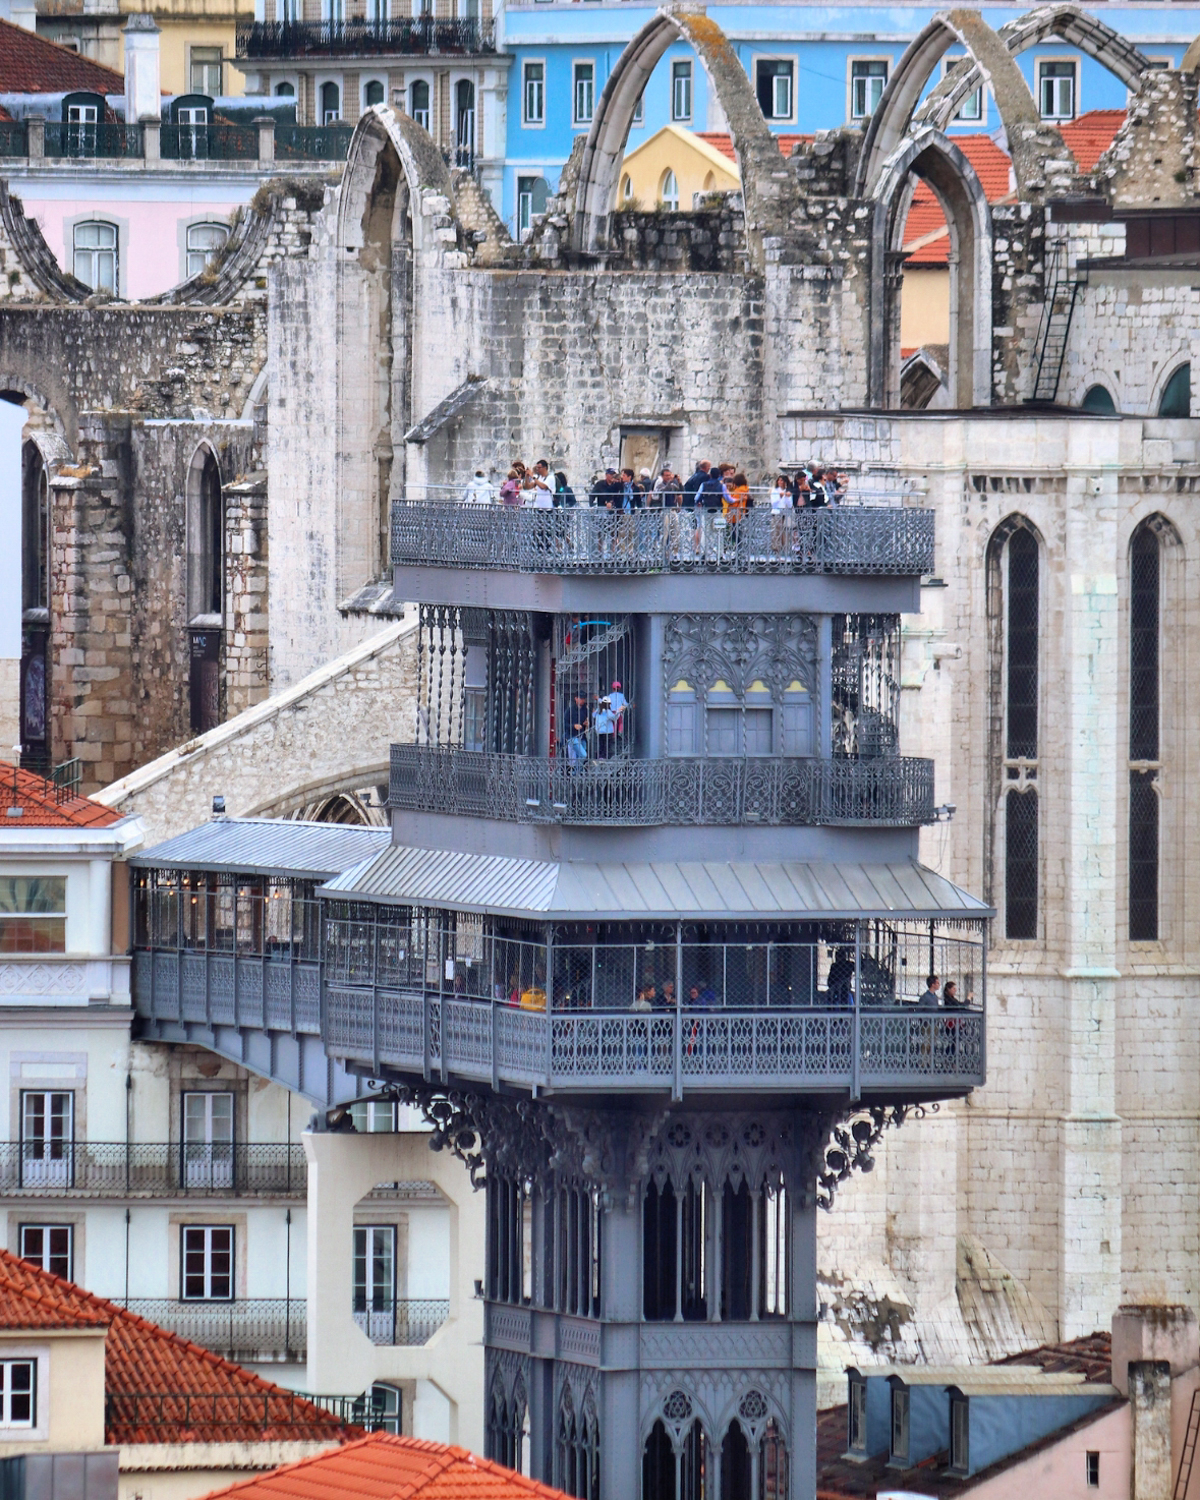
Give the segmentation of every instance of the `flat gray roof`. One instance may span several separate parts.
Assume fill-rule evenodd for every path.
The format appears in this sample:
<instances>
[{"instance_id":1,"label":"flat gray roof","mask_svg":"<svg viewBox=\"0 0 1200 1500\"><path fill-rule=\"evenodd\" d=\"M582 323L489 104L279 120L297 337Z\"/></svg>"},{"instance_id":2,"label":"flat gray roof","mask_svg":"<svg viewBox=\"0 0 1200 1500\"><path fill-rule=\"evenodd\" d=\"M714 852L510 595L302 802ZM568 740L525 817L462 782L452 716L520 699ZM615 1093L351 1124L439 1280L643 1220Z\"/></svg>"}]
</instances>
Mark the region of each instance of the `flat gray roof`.
<instances>
[{"instance_id":1,"label":"flat gray roof","mask_svg":"<svg viewBox=\"0 0 1200 1500\"><path fill-rule=\"evenodd\" d=\"M987 905L915 861L897 863L662 861L640 862L558 862L392 846L330 880L322 889L328 894L398 904L440 905L457 909L568 920L699 917L711 920L837 918L978 920L994 914Z\"/></svg>"},{"instance_id":2,"label":"flat gray roof","mask_svg":"<svg viewBox=\"0 0 1200 1500\"><path fill-rule=\"evenodd\" d=\"M390 829L282 819L216 818L140 853L129 862L136 867L170 868L327 879L388 848Z\"/></svg>"}]
</instances>

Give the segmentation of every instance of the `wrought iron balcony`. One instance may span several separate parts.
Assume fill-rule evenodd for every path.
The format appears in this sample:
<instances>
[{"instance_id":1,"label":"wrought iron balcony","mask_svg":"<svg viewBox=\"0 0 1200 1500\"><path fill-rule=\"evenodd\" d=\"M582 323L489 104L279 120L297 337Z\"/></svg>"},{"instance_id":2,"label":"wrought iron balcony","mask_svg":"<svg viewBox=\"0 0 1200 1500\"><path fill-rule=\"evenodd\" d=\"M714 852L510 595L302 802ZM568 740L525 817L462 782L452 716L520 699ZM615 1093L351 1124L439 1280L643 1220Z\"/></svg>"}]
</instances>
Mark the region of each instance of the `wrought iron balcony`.
<instances>
[{"instance_id":1,"label":"wrought iron balcony","mask_svg":"<svg viewBox=\"0 0 1200 1500\"><path fill-rule=\"evenodd\" d=\"M128 1310L171 1332L236 1362L266 1358L304 1361L307 1345L306 1298L255 1298L224 1302L192 1302L173 1299L131 1299L124 1304Z\"/></svg>"},{"instance_id":2,"label":"wrought iron balcony","mask_svg":"<svg viewBox=\"0 0 1200 1500\"><path fill-rule=\"evenodd\" d=\"M0 1193L48 1197L63 1195L122 1197L129 1195L204 1196L277 1195L304 1197L307 1185L307 1167L302 1145L285 1143L171 1143L71 1141L42 1139L0 1143Z\"/></svg>"},{"instance_id":3,"label":"wrought iron balcony","mask_svg":"<svg viewBox=\"0 0 1200 1500\"><path fill-rule=\"evenodd\" d=\"M628 515L591 507L548 509L469 504L455 501L408 499L392 502L390 559L394 566L426 565L539 573L628 575L666 572L755 574L920 576L934 566L934 512L902 506L848 505L774 515L760 503L735 525L725 525L719 516L706 511L646 509Z\"/></svg>"},{"instance_id":4,"label":"wrought iron balcony","mask_svg":"<svg viewBox=\"0 0 1200 1500\"><path fill-rule=\"evenodd\" d=\"M367 1309L356 1308L353 1313L354 1321L374 1345L381 1346L420 1346L428 1342L449 1317L449 1301L444 1299L393 1299L389 1305Z\"/></svg>"},{"instance_id":5,"label":"wrought iron balcony","mask_svg":"<svg viewBox=\"0 0 1200 1500\"><path fill-rule=\"evenodd\" d=\"M132 987L135 1010L146 1017L212 1025L242 1026L312 1035L320 1034L320 971L317 962L299 962L286 956L242 956L222 952L182 950L176 927L164 933L155 929L153 945L134 953Z\"/></svg>"},{"instance_id":6,"label":"wrought iron balcony","mask_svg":"<svg viewBox=\"0 0 1200 1500\"><path fill-rule=\"evenodd\" d=\"M341 21L304 22L296 21L273 22L259 21L236 28L236 57L246 59L271 59L324 57L431 55L472 55L494 51L494 33L491 21L424 16L377 20L358 18Z\"/></svg>"},{"instance_id":7,"label":"wrought iron balcony","mask_svg":"<svg viewBox=\"0 0 1200 1500\"><path fill-rule=\"evenodd\" d=\"M509 822L644 826L683 825L885 826L914 827L934 821L934 768L932 760L899 757L806 759L764 758L682 758L573 762L415 745L392 745L389 802L393 809L495 818Z\"/></svg>"}]
</instances>

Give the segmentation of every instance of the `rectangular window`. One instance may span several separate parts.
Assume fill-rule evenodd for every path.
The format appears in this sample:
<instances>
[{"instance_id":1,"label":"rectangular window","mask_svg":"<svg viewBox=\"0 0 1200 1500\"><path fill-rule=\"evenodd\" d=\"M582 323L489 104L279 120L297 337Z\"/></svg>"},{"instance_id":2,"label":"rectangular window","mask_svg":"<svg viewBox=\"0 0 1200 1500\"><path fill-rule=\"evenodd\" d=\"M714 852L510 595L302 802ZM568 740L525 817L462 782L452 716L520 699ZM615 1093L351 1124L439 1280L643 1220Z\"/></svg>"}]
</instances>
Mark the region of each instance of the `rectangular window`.
<instances>
[{"instance_id":1,"label":"rectangular window","mask_svg":"<svg viewBox=\"0 0 1200 1500\"><path fill-rule=\"evenodd\" d=\"M1044 120L1059 121L1074 119L1076 111L1076 84L1077 64L1072 61L1041 61L1038 66L1040 114Z\"/></svg>"},{"instance_id":2,"label":"rectangular window","mask_svg":"<svg viewBox=\"0 0 1200 1500\"><path fill-rule=\"evenodd\" d=\"M523 124L528 125L544 126L545 118L545 65L541 62L526 61L523 66L523 85L522 92Z\"/></svg>"},{"instance_id":3,"label":"rectangular window","mask_svg":"<svg viewBox=\"0 0 1200 1500\"><path fill-rule=\"evenodd\" d=\"M383 1099L356 1100L351 1107L351 1115L356 1131L360 1133L395 1133L397 1126L397 1106L395 1101Z\"/></svg>"},{"instance_id":4,"label":"rectangular window","mask_svg":"<svg viewBox=\"0 0 1200 1500\"><path fill-rule=\"evenodd\" d=\"M0 876L0 953L65 953L65 877L30 877Z\"/></svg>"},{"instance_id":5,"label":"rectangular window","mask_svg":"<svg viewBox=\"0 0 1200 1500\"><path fill-rule=\"evenodd\" d=\"M891 1394L891 1459L907 1460L909 1456L909 1391L905 1388L893 1386Z\"/></svg>"},{"instance_id":6,"label":"rectangular window","mask_svg":"<svg viewBox=\"0 0 1200 1500\"><path fill-rule=\"evenodd\" d=\"M94 291L115 294L118 286L118 230L115 224L98 221L85 221L75 225L73 232L73 273L77 279Z\"/></svg>"},{"instance_id":7,"label":"rectangular window","mask_svg":"<svg viewBox=\"0 0 1200 1500\"><path fill-rule=\"evenodd\" d=\"M857 120L869 118L878 106L888 79L889 62L881 60L860 60L851 62L851 118Z\"/></svg>"},{"instance_id":8,"label":"rectangular window","mask_svg":"<svg viewBox=\"0 0 1200 1500\"><path fill-rule=\"evenodd\" d=\"M756 93L760 107L766 120L790 120L793 113L793 96L794 64L791 60L761 59L756 62Z\"/></svg>"},{"instance_id":9,"label":"rectangular window","mask_svg":"<svg viewBox=\"0 0 1200 1500\"><path fill-rule=\"evenodd\" d=\"M191 52L191 92L216 97L222 94L222 55L220 47L192 47Z\"/></svg>"},{"instance_id":10,"label":"rectangular window","mask_svg":"<svg viewBox=\"0 0 1200 1500\"><path fill-rule=\"evenodd\" d=\"M866 1424L867 1390L866 1382L861 1380L852 1380L849 1385L848 1416L848 1449L854 1453L865 1454L867 1441Z\"/></svg>"},{"instance_id":11,"label":"rectangular window","mask_svg":"<svg viewBox=\"0 0 1200 1500\"><path fill-rule=\"evenodd\" d=\"M1006 936L1011 939L1036 939L1038 904L1038 796L1035 790L1010 790L1006 796L1006 840L1005 907Z\"/></svg>"},{"instance_id":12,"label":"rectangular window","mask_svg":"<svg viewBox=\"0 0 1200 1500\"><path fill-rule=\"evenodd\" d=\"M20 1253L21 1259L43 1270L67 1280L73 1279L73 1225L22 1224L19 1229Z\"/></svg>"},{"instance_id":13,"label":"rectangular window","mask_svg":"<svg viewBox=\"0 0 1200 1500\"><path fill-rule=\"evenodd\" d=\"M30 1428L36 1425L36 1360L0 1360L0 1427L15 1427Z\"/></svg>"},{"instance_id":14,"label":"rectangular window","mask_svg":"<svg viewBox=\"0 0 1200 1500\"><path fill-rule=\"evenodd\" d=\"M1087 1451L1086 1456L1086 1488L1099 1488L1100 1482L1100 1453L1096 1451Z\"/></svg>"},{"instance_id":15,"label":"rectangular window","mask_svg":"<svg viewBox=\"0 0 1200 1500\"><path fill-rule=\"evenodd\" d=\"M812 706L808 701L793 702L785 700L782 709L782 754L786 756L807 757L812 755Z\"/></svg>"},{"instance_id":16,"label":"rectangular window","mask_svg":"<svg viewBox=\"0 0 1200 1500\"><path fill-rule=\"evenodd\" d=\"M594 106L595 66L590 62L576 62L573 66L573 120L576 125L589 124L593 118Z\"/></svg>"},{"instance_id":17,"label":"rectangular window","mask_svg":"<svg viewBox=\"0 0 1200 1500\"><path fill-rule=\"evenodd\" d=\"M635 126L640 126L644 124L644 92L639 97L634 109L632 124Z\"/></svg>"},{"instance_id":18,"label":"rectangular window","mask_svg":"<svg viewBox=\"0 0 1200 1500\"><path fill-rule=\"evenodd\" d=\"M773 711L769 708L746 708L744 718L745 752L746 756L771 756L773 752Z\"/></svg>"},{"instance_id":19,"label":"rectangular window","mask_svg":"<svg viewBox=\"0 0 1200 1500\"><path fill-rule=\"evenodd\" d=\"M192 1188L227 1188L233 1186L234 1130L234 1095L230 1092L184 1092L182 1097L184 1186Z\"/></svg>"},{"instance_id":20,"label":"rectangular window","mask_svg":"<svg viewBox=\"0 0 1200 1500\"><path fill-rule=\"evenodd\" d=\"M70 1186L73 1149L73 1093L66 1091L21 1091L21 1173L23 1186Z\"/></svg>"},{"instance_id":21,"label":"rectangular window","mask_svg":"<svg viewBox=\"0 0 1200 1500\"><path fill-rule=\"evenodd\" d=\"M982 97L982 87L973 92L962 104L954 117L957 122L980 122L983 117ZM943 59L942 70L943 79L955 65L964 59L956 57Z\"/></svg>"},{"instance_id":22,"label":"rectangular window","mask_svg":"<svg viewBox=\"0 0 1200 1500\"><path fill-rule=\"evenodd\" d=\"M694 701L668 702L667 715L667 754L679 756L693 756L698 753L697 736L697 707Z\"/></svg>"},{"instance_id":23,"label":"rectangular window","mask_svg":"<svg viewBox=\"0 0 1200 1500\"><path fill-rule=\"evenodd\" d=\"M234 1226L184 1226L182 1232L182 1262L181 1291L183 1300L232 1301L234 1294Z\"/></svg>"},{"instance_id":24,"label":"rectangular window","mask_svg":"<svg viewBox=\"0 0 1200 1500\"><path fill-rule=\"evenodd\" d=\"M690 60L673 62L671 73L671 118L674 123L690 122L692 117L692 64Z\"/></svg>"},{"instance_id":25,"label":"rectangular window","mask_svg":"<svg viewBox=\"0 0 1200 1500\"><path fill-rule=\"evenodd\" d=\"M738 708L711 708L707 708L707 752L709 756L736 756L742 754L741 729L742 711Z\"/></svg>"},{"instance_id":26,"label":"rectangular window","mask_svg":"<svg viewBox=\"0 0 1200 1500\"><path fill-rule=\"evenodd\" d=\"M950 1468L961 1474L966 1474L969 1470L969 1402L966 1398L952 1397L951 1402Z\"/></svg>"},{"instance_id":27,"label":"rectangular window","mask_svg":"<svg viewBox=\"0 0 1200 1500\"><path fill-rule=\"evenodd\" d=\"M395 1270L395 1225L375 1225L354 1227L354 1271L353 1292L355 1312L391 1312L394 1304Z\"/></svg>"}]
</instances>

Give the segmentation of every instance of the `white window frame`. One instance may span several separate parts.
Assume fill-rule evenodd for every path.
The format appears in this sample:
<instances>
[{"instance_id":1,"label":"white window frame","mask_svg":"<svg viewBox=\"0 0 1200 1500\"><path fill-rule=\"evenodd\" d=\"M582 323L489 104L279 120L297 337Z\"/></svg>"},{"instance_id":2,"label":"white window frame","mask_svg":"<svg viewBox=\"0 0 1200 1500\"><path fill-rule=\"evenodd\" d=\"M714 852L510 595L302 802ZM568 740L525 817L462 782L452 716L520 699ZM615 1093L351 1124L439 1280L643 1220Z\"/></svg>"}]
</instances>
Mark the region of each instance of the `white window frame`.
<instances>
[{"instance_id":1,"label":"white window frame","mask_svg":"<svg viewBox=\"0 0 1200 1500\"><path fill-rule=\"evenodd\" d=\"M577 58L572 60L572 122L575 127L589 127L594 117L596 97L597 66L594 58ZM590 106L586 114L580 112L580 87L584 80L580 78L580 69L591 69L590 88L588 102Z\"/></svg>"},{"instance_id":2,"label":"white window frame","mask_svg":"<svg viewBox=\"0 0 1200 1500\"><path fill-rule=\"evenodd\" d=\"M635 105L631 123L631 128L636 128L643 127L645 122L644 95L644 88Z\"/></svg>"},{"instance_id":3,"label":"white window frame","mask_svg":"<svg viewBox=\"0 0 1200 1500\"><path fill-rule=\"evenodd\" d=\"M39 1360L30 1357L0 1359L0 1430L13 1431L34 1431L37 1427L39 1372ZM19 1393L28 1398L28 1416L15 1420L12 1415L12 1402L14 1393L12 1389L14 1373L19 1370L22 1374L22 1384L27 1383L28 1389Z\"/></svg>"},{"instance_id":4,"label":"white window frame","mask_svg":"<svg viewBox=\"0 0 1200 1500\"><path fill-rule=\"evenodd\" d=\"M70 1187L73 1183L74 1151L77 1109L74 1089L40 1088L22 1089L19 1095L19 1119L21 1162L21 1182L24 1187ZM40 1137L29 1130L31 1120L31 1100L38 1098L44 1101L41 1113L43 1128ZM66 1104L56 1115L53 1100L64 1100ZM53 1129L56 1119L61 1127L57 1133Z\"/></svg>"},{"instance_id":5,"label":"white window frame","mask_svg":"<svg viewBox=\"0 0 1200 1500\"><path fill-rule=\"evenodd\" d=\"M228 242L231 230L229 225L218 220L203 218L186 223L183 227L183 281L202 273L218 256ZM192 231L202 229L221 229L225 236L221 246L210 249L193 248L190 242ZM194 269L190 268L191 257L205 254L205 264Z\"/></svg>"},{"instance_id":6,"label":"white window frame","mask_svg":"<svg viewBox=\"0 0 1200 1500\"><path fill-rule=\"evenodd\" d=\"M396 1301L398 1237L396 1224L354 1224L352 1242L352 1297L357 1301L360 1282L359 1275L360 1263L364 1273L361 1282L364 1307L353 1309L359 1313L392 1313ZM375 1306L375 1290L372 1269L379 1252L378 1245L386 1245L386 1255L390 1268L390 1286L384 1290L385 1306ZM359 1239L362 1235L363 1253L359 1254Z\"/></svg>"},{"instance_id":7,"label":"white window frame","mask_svg":"<svg viewBox=\"0 0 1200 1500\"><path fill-rule=\"evenodd\" d=\"M546 122L547 84L547 63L545 57L531 57L522 59L521 70L521 119L522 127L528 129L544 129ZM527 110L529 99L529 70L532 65L541 67L540 92L540 116L532 117Z\"/></svg>"},{"instance_id":8,"label":"white window frame","mask_svg":"<svg viewBox=\"0 0 1200 1500\"><path fill-rule=\"evenodd\" d=\"M882 78L881 96L890 81L894 59L887 55L855 55L847 58L847 118L852 122L869 120L874 109L861 113L855 113L855 80L854 68L856 64L884 64L886 71Z\"/></svg>"},{"instance_id":9,"label":"white window frame","mask_svg":"<svg viewBox=\"0 0 1200 1500\"><path fill-rule=\"evenodd\" d=\"M979 115L972 117L957 114L950 123L952 127L977 129L981 130L986 127L987 113L987 87L981 80L979 88L964 103L964 107L974 99L978 99ZM941 79L945 78L953 66L965 58L959 56L942 58Z\"/></svg>"},{"instance_id":10,"label":"white window frame","mask_svg":"<svg viewBox=\"0 0 1200 1500\"><path fill-rule=\"evenodd\" d=\"M290 99L298 106L300 102L300 83L298 75L285 75L274 75L270 80L270 93L272 98L279 100ZM293 91L290 95L277 93L280 85L289 85Z\"/></svg>"},{"instance_id":11,"label":"white window frame","mask_svg":"<svg viewBox=\"0 0 1200 1500\"><path fill-rule=\"evenodd\" d=\"M366 97L367 88L370 84L377 83L381 85L383 90L383 96L379 103L387 104L389 88L387 74L372 73L361 75L359 84L360 106L360 113L371 107L367 102Z\"/></svg>"},{"instance_id":12,"label":"white window frame","mask_svg":"<svg viewBox=\"0 0 1200 1500\"><path fill-rule=\"evenodd\" d=\"M664 172L659 187L659 207L668 212L678 211L680 204L678 178L672 168L668 167ZM674 200L667 198L667 182L668 178L674 186Z\"/></svg>"},{"instance_id":13,"label":"white window frame","mask_svg":"<svg viewBox=\"0 0 1200 1500\"><path fill-rule=\"evenodd\" d=\"M232 1303L236 1297L237 1249L236 1227L231 1224L191 1225L180 1225L180 1301ZM212 1291L213 1281L213 1237L215 1233L228 1234L230 1263L228 1295L214 1295ZM202 1236L199 1252L204 1256L204 1269L202 1275L205 1290L199 1296L187 1292L189 1240L196 1236Z\"/></svg>"},{"instance_id":14,"label":"white window frame","mask_svg":"<svg viewBox=\"0 0 1200 1500\"><path fill-rule=\"evenodd\" d=\"M218 86L215 91L207 88L189 87L188 93L206 95L211 98L221 97L224 80L224 66L228 60L221 45L215 47L210 43L189 46L187 77L190 86L193 82L193 69L198 65L210 69L214 64L214 60L211 56L197 64L196 53L218 53L215 63L218 70Z\"/></svg>"},{"instance_id":15,"label":"white window frame","mask_svg":"<svg viewBox=\"0 0 1200 1500\"><path fill-rule=\"evenodd\" d=\"M1034 57L1034 74L1036 93L1036 104L1040 118L1047 123L1065 123L1078 118L1081 112L1081 63L1079 55L1063 56L1039 56ZM1043 99L1043 88L1042 67L1048 64L1068 64L1073 68L1072 83L1072 112L1068 114L1059 113L1045 114L1042 109Z\"/></svg>"},{"instance_id":16,"label":"white window frame","mask_svg":"<svg viewBox=\"0 0 1200 1500\"><path fill-rule=\"evenodd\" d=\"M694 95L695 83L693 59L688 58L672 58L670 62L670 87L669 114L670 122L674 124L692 124L695 105ZM686 76L687 110L684 114L678 108L678 87Z\"/></svg>"},{"instance_id":17,"label":"white window frame","mask_svg":"<svg viewBox=\"0 0 1200 1500\"><path fill-rule=\"evenodd\" d=\"M798 66L796 57L783 54L753 54L752 59L752 77L755 94L757 100L758 66L760 62L769 63L787 63L790 68L789 96L790 100L790 109L786 114L774 115L767 117L768 124L794 124L796 119L797 97L797 82Z\"/></svg>"},{"instance_id":18,"label":"white window frame","mask_svg":"<svg viewBox=\"0 0 1200 1500\"><path fill-rule=\"evenodd\" d=\"M406 78L404 90L404 106L407 113L427 131L431 133L431 128L433 117L434 83L431 76L424 74L416 74ZM412 96L412 87L418 83L424 84L428 92L428 106L425 112L426 118L420 121L413 111Z\"/></svg>"},{"instance_id":19,"label":"white window frame","mask_svg":"<svg viewBox=\"0 0 1200 1500\"><path fill-rule=\"evenodd\" d=\"M94 256L100 248L106 250L111 247L77 247L76 242L76 233L80 228L91 225L103 225L115 231L115 243L111 248L114 259L112 296L119 297L121 293L122 263L121 225L115 221L90 214L69 223L71 259L71 272L75 275L76 256L80 249ZM93 286L92 291L100 290Z\"/></svg>"}]
</instances>

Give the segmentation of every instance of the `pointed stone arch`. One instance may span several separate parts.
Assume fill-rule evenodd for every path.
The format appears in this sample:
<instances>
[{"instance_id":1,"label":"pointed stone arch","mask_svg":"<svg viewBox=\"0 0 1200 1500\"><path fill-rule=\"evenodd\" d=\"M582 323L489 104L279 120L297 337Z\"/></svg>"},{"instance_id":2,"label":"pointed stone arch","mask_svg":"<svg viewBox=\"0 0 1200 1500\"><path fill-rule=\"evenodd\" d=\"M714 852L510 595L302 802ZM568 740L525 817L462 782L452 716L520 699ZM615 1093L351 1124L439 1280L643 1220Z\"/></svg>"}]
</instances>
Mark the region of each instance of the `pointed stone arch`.
<instances>
[{"instance_id":1,"label":"pointed stone arch","mask_svg":"<svg viewBox=\"0 0 1200 1500\"><path fill-rule=\"evenodd\" d=\"M672 42L682 40L691 46L704 67L725 114L742 180L751 263L761 269L763 235L783 226L793 191L793 178L764 119L747 74L720 27L701 10L670 6L659 9L626 47L613 68L603 90L581 154L575 197L574 244L579 253L598 255L605 251L620 169L635 108L654 69Z\"/></svg>"},{"instance_id":2,"label":"pointed stone arch","mask_svg":"<svg viewBox=\"0 0 1200 1500\"><path fill-rule=\"evenodd\" d=\"M350 144L338 201L337 240L339 250L352 255L363 249L371 235L379 194L387 194L393 206L391 224L393 236L404 232L402 216L406 214L411 224L412 243L419 252L427 249L420 200L425 191L445 198L450 214L454 212L454 192L448 168L428 132L405 114L398 114L386 105L373 105L362 114Z\"/></svg>"},{"instance_id":3,"label":"pointed stone arch","mask_svg":"<svg viewBox=\"0 0 1200 1500\"><path fill-rule=\"evenodd\" d=\"M926 126L902 144L884 164L874 196L871 263L870 404L879 407L900 407L899 299L903 228L913 175L927 183L940 202L950 233L950 342L948 383L952 405L960 407L991 405L992 222L986 195L973 167L959 148L942 133Z\"/></svg>"},{"instance_id":4,"label":"pointed stone arch","mask_svg":"<svg viewBox=\"0 0 1200 1500\"><path fill-rule=\"evenodd\" d=\"M859 196L872 196L886 164L909 132L922 92L938 63L950 46L963 45L972 61L971 75L990 89L1010 140L1024 128L1031 131L1041 125L1035 102L1011 54L999 35L973 10L957 9L937 14L907 48L890 79L868 127L860 159L857 186Z\"/></svg>"}]
</instances>

